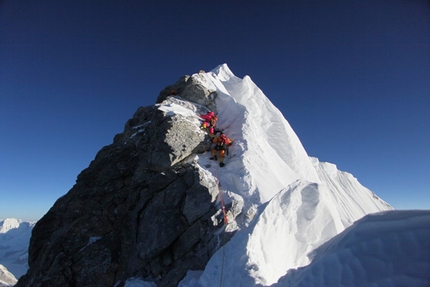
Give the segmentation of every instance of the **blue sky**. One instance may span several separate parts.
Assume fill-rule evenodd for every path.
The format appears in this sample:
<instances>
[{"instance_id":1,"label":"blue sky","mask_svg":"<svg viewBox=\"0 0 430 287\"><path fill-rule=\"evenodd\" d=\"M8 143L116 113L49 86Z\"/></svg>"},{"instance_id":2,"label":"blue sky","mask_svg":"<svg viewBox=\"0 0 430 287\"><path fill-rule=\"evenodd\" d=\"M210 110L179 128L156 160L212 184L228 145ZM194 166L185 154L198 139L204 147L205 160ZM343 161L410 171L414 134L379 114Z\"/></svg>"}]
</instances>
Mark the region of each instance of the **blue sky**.
<instances>
[{"instance_id":1,"label":"blue sky","mask_svg":"<svg viewBox=\"0 0 430 287\"><path fill-rule=\"evenodd\" d=\"M80 171L86 168L101 148L111 143L115 134L122 132L125 123L139 106L151 105L164 87L177 81L181 76L204 70L208 71L225 62L238 77L249 76L282 112L300 138L309 155L334 163L342 170L350 172L364 185L398 209L430 208L430 27L430 3L424 0L300 1L81 1L17 1L7 0L0 3L0 218L15 217L28 220L39 219L57 199L72 187Z\"/></svg>"}]
</instances>

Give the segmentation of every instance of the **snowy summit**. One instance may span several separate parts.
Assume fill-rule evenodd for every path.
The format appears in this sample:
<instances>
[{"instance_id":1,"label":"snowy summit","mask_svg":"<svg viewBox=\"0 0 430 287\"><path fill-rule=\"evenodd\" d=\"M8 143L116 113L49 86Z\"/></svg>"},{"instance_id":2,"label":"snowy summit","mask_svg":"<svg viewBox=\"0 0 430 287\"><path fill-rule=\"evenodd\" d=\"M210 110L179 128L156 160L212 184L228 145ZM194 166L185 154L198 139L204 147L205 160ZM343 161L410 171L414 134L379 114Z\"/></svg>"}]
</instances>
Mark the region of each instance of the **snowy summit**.
<instances>
[{"instance_id":1,"label":"snowy summit","mask_svg":"<svg viewBox=\"0 0 430 287\"><path fill-rule=\"evenodd\" d=\"M397 211L371 191L363 186L349 173L337 169L336 165L310 157L286 119L249 77L237 78L224 63L208 73L202 72L181 78L177 83L162 90L154 106L141 107L126 124L123 133L116 135L112 144L101 149L88 168L82 171L72 189L57 201L47 214L34 227L30 247L28 273L17 282L18 287L55 284L87 286L166 287L270 286L274 287L301 286L430 286L430 211ZM212 156L208 131L202 127L202 114L211 111L218 115L215 137L222 131L232 142L223 161Z\"/></svg>"},{"instance_id":2,"label":"snowy summit","mask_svg":"<svg viewBox=\"0 0 430 287\"><path fill-rule=\"evenodd\" d=\"M244 203L242 217L226 226L226 232L236 231L235 236L214 255L203 272L190 272L179 286L185 287L236 286L323 286L342 286L343 282L349 282L346 286L368 286L385 282L392 282L396 276L407 276L406 281L423 286L430 282L428 275L421 268L416 274L406 275L399 270L381 273L373 278L366 278L362 271L377 273L402 257L402 248L390 251L399 253L386 262L376 264L371 262L364 266L348 265L348 271L342 270L343 263L332 264L331 269L319 270L321 276L299 271L309 277L303 278L291 271L310 264L318 247L330 240L367 214L392 210L391 206L359 183L357 179L349 173L338 170L334 164L321 162L316 158L308 156L298 137L282 114L247 75L241 80L231 72L225 63L207 73L192 75L209 89L217 92L216 107L219 119L216 127L234 141L226 160L226 166L221 168L209 159L210 153L197 156L200 165L218 178L226 201L230 198L242 198ZM369 244L379 235L368 231L369 237L358 238L348 237L352 244ZM389 213L380 213L374 226L368 222L367 227L372 230L394 216ZM179 105L176 109L168 99L159 108L172 113L184 114ZM427 246L421 234L416 235L414 248L420 250ZM418 226L424 222L430 223L430 213L416 214ZM411 215L399 212L396 216L400 226L406 224L401 220L411 221ZM401 240L401 234L407 232L400 227L394 238ZM428 269L430 257L421 265ZM410 261L426 259L425 254ZM359 261L355 256L349 256L353 262ZM321 277L330 278L327 285ZM396 231L397 223L390 226Z\"/></svg>"}]
</instances>

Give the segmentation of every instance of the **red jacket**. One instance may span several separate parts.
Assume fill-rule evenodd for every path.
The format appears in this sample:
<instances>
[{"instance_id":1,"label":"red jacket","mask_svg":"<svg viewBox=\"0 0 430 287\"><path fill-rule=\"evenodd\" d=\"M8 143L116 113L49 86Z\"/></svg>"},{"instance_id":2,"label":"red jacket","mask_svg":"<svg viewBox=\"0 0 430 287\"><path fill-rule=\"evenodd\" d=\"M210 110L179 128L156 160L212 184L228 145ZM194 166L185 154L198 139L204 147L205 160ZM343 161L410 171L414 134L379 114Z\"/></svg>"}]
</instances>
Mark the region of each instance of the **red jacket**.
<instances>
[{"instance_id":1,"label":"red jacket","mask_svg":"<svg viewBox=\"0 0 430 287\"><path fill-rule=\"evenodd\" d=\"M211 120L215 115L213 112L208 112L208 113L204 115L200 114L200 117L205 120L205 121L210 122Z\"/></svg>"}]
</instances>

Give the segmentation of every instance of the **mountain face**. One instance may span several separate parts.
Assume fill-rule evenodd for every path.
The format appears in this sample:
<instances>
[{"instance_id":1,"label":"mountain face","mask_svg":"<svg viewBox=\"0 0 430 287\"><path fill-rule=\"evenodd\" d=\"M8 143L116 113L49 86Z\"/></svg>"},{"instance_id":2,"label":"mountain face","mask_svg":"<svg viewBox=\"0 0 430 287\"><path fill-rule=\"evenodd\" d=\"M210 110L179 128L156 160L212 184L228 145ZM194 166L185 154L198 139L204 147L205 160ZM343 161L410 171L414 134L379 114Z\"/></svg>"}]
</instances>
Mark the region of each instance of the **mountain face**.
<instances>
[{"instance_id":1,"label":"mountain face","mask_svg":"<svg viewBox=\"0 0 430 287\"><path fill-rule=\"evenodd\" d=\"M321 162L308 156L300 141L282 114L268 99L249 77L237 78L225 64L207 73L203 72L185 77L161 91L154 106L140 107L126 124L123 132L115 136L113 143L102 148L88 167L78 175L76 183L68 193L59 199L34 228L30 242L27 274L19 279L17 286L130 286L132 278L140 278L153 286L221 286L218 278L222 278L224 286L268 286L275 283L290 270L311 263L307 254L339 233L366 214L391 209L389 205L363 186L349 173L338 171L335 165ZM217 127L233 140L223 168L209 159L210 139L201 126L200 114L210 110L217 112L219 119ZM228 224L224 225L219 197L224 199L228 215ZM168 95L172 88L177 92L176 96Z\"/></svg>"},{"instance_id":2,"label":"mountain face","mask_svg":"<svg viewBox=\"0 0 430 287\"><path fill-rule=\"evenodd\" d=\"M31 232L36 222L28 222L13 218L8 218L0 221L0 265L2 266L0 272L6 277L10 277L9 272L17 278L26 273L28 267L27 263L28 259L28 249Z\"/></svg>"}]
</instances>

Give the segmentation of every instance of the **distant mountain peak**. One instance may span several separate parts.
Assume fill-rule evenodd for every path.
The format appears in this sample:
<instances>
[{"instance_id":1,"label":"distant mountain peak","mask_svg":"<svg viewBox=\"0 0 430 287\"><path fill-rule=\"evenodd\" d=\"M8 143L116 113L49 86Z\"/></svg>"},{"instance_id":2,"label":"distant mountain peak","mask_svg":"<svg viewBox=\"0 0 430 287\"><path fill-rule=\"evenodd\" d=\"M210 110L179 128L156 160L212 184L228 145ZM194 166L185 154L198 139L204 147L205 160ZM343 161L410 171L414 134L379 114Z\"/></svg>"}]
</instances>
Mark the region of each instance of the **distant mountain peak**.
<instances>
[{"instance_id":1,"label":"distant mountain peak","mask_svg":"<svg viewBox=\"0 0 430 287\"><path fill-rule=\"evenodd\" d=\"M0 264L2 265L17 278L24 274L28 268L27 262L28 256L28 247L32 229L35 224L35 222L12 218L8 218L0 221Z\"/></svg>"},{"instance_id":2,"label":"distant mountain peak","mask_svg":"<svg viewBox=\"0 0 430 287\"><path fill-rule=\"evenodd\" d=\"M0 286L3 287L10 287L15 285L17 281L17 280L13 274L9 272L9 270L4 266L0 264Z\"/></svg>"},{"instance_id":3,"label":"distant mountain peak","mask_svg":"<svg viewBox=\"0 0 430 287\"><path fill-rule=\"evenodd\" d=\"M22 220L14 218L5 218L7 219L0 220L0 233L5 233L12 229L17 228L18 228L22 221Z\"/></svg>"}]
</instances>

